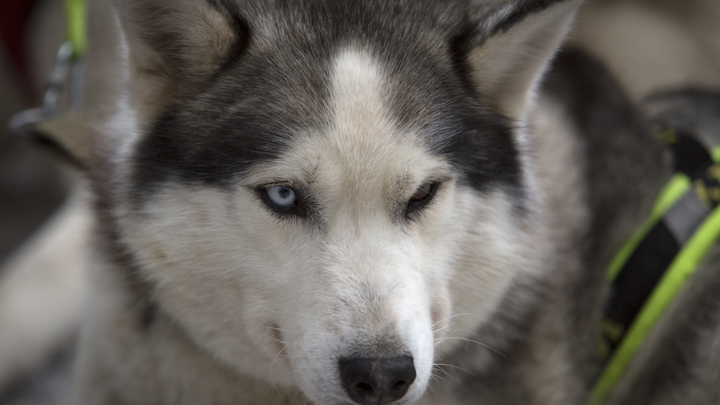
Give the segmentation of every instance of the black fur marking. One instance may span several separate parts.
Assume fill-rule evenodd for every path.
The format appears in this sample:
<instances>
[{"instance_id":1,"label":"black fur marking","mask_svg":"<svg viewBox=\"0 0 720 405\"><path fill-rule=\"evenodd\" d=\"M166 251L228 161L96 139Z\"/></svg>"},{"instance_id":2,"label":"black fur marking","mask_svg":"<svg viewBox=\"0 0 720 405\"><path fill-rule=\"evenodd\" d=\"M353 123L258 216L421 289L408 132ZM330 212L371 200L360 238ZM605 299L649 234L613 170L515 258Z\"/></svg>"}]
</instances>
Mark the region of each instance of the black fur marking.
<instances>
[{"instance_id":1,"label":"black fur marking","mask_svg":"<svg viewBox=\"0 0 720 405\"><path fill-rule=\"evenodd\" d=\"M467 23L470 10L465 2L442 3L423 1L390 3L386 1L354 2L316 1L301 5L284 3L239 6L248 20L236 18L234 25L245 39L242 51L229 58L224 68L195 94L186 94L154 122L138 146L133 177L137 199L152 192L155 187L167 181L228 187L254 164L278 158L299 134L318 130L329 124L332 117L328 116L330 65L338 50L353 46L370 52L378 59L388 82L385 97L399 124L423 135L430 150L449 159L467 184L479 190L506 184L517 190L522 189L519 153L514 140L510 121L486 106L469 81L463 58L472 31ZM260 31L252 27L253 15L269 13L292 16L286 19L273 17L275 26ZM217 0L210 3L227 15L238 15L235 10ZM531 13L551 3L541 1L533 8L528 1L521 9ZM397 21L414 21L399 27Z\"/></svg>"},{"instance_id":2,"label":"black fur marking","mask_svg":"<svg viewBox=\"0 0 720 405\"><path fill-rule=\"evenodd\" d=\"M152 135L143 141L138 151L135 178L135 183L139 190L161 182L173 180L183 183L199 183L224 187L229 187L236 176L244 173L250 165L263 161L275 159L284 148L286 135L276 128L272 128L272 121L264 117L259 117L251 112L242 115L238 114L226 120L213 120L208 116L195 119L178 111L173 111L166 114L157 121L152 131Z\"/></svg>"},{"instance_id":3,"label":"black fur marking","mask_svg":"<svg viewBox=\"0 0 720 405\"><path fill-rule=\"evenodd\" d=\"M287 53L279 54L273 50L250 45L240 60L232 60L202 91L169 110L158 119L139 146L135 162L134 184L139 195L162 182L173 180L185 183L199 183L223 187L230 186L235 178L244 174L250 166L256 163L276 159L285 149L290 140L302 131L321 127L325 102L328 97L326 55L314 54L315 50L296 35L296 41ZM310 65L309 60L317 61L317 65Z\"/></svg>"},{"instance_id":4,"label":"black fur marking","mask_svg":"<svg viewBox=\"0 0 720 405\"><path fill-rule=\"evenodd\" d=\"M464 88L471 92L471 94L475 95L475 87L471 75L472 68L469 65L466 57L468 53L472 40L477 34L477 28L473 25L468 25L461 33L454 37L450 42L450 48L452 60L456 72L462 82Z\"/></svg>"},{"instance_id":5,"label":"black fur marking","mask_svg":"<svg viewBox=\"0 0 720 405\"><path fill-rule=\"evenodd\" d=\"M483 190L499 185L506 185L518 190L522 185L522 180L519 157L519 152L514 140L511 127L506 118L477 107L476 111L471 111L464 117L460 131L447 139L440 149L442 154L449 157L450 161L465 175L465 179L470 186L478 190Z\"/></svg>"},{"instance_id":6,"label":"black fur marking","mask_svg":"<svg viewBox=\"0 0 720 405\"><path fill-rule=\"evenodd\" d=\"M484 34L487 37L492 36L497 34L506 32L512 27L526 18L532 15L545 10L551 6L569 0L525 0L523 1L518 1L510 14L498 23L494 25L490 31Z\"/></svg>"}]
</instances>

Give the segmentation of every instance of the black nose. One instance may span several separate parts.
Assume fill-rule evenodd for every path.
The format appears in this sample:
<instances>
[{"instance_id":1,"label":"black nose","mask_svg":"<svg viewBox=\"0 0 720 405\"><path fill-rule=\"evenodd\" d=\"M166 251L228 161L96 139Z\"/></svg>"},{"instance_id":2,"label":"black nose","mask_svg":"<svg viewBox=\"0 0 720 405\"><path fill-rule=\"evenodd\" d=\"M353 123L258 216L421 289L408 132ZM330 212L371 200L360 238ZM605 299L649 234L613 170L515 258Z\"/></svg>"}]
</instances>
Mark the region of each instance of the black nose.
<instances>
[{"instance_id":1,"label":"black nose","mask_svg":"<svg viewBox=\"0 0 720 405\"><path fill-rule=\"evenodd\" d=\"M413 359L409 354L392 358L353 358L340 360L340 374L343 387L353 401L362 405L384 405L400 399L405 395L416 376Z\"/></svg>"}]
</instances>

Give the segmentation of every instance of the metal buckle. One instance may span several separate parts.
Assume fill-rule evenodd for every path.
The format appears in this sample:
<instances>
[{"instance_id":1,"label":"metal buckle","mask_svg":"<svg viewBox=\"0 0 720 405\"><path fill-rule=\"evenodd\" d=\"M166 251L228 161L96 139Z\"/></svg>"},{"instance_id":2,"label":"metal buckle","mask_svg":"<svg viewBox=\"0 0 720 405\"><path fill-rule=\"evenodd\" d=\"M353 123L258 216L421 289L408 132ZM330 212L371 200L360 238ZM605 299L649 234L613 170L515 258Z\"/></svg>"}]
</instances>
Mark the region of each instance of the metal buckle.
<instances>
[{"instance_id":1,"label":"metal buckle","mask_svg":"<svg viewBox=\"0 0 720 405\"><path fill-rule=\"evenodd\" d=\"M82 59L73 60L74 47L71 41L66 41L58 48L55 65L52 70L44 93L42 106L25 110L14 115L11 119L9 125L11 132L18 134L24 134L28 126L71 110L79 110L83 103L83 83L84 63Z\"/></svg>"}]
</instances>

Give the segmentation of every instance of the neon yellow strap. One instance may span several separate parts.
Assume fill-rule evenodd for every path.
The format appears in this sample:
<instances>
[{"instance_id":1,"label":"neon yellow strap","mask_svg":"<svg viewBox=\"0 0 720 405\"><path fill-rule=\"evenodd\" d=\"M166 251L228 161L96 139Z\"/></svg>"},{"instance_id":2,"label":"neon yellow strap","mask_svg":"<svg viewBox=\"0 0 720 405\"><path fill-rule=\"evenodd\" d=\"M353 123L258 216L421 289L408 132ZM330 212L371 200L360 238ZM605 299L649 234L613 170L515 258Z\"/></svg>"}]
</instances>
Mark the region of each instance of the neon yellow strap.
<instances>
[{"instance_id":1,"label":"neon yellow strap","mask_svg":"<svg viewBox=\"0 0 720 405\"><path fill-rule=\"evenodd\" d=\"M608 280L612 282L623 267L634 251L650 231L665 214L690 188L690 179L685 174L679 173L673 176L662 192L652 211L650 216L622 247L614 257L609 267L607 275Z\"/></svg>"},{"instance_id":2,"label":"neon yellow strap","mask_svg":"<svg viewBox=\"0 0 720 405\"><path fill-rule=\"evenodd\" d=\"M674 259L645 304L600 376L588 398L587 405L601 405L609 396L636 352L660 317L688 279L695 271L709 250L720 236L720 206L714 209ZM690 178L680 173L674 176L662 192L650 216L641 227L625 244L616 255L610 265L608 272L608 281L613 281L633 252L648 233L674 204L691 188ZM711 152L714 162L720 162L720 146Z\"/></svg>"},{"instance_id":3,"label":"neon yellow strap","mask_svg":"<svg viewBox=\"0 0 720 405\"><path fill-rule=\"evenodd\" d=\"M86 19L87 9L87 5L85 0L65 0L66 26L66 34L67 40L71 42L73 46L73 58L76 59L82 58L85 54L87 47Z\"/></svg>"},{"instance_id":4,"label":"neon yellow strap","mask_svg":"<svg viewBox=\"0 0 720 405\"><path fill-rule=\"evenodd\" d=\"M669 304L675 297L688 278L693 274L700 263L720 235L720 207L717 207L707 218L675 258L655 289L605 369L590 395L588 405L600 405L606 400L635 353Z\"/></svg>"}]
</instances>

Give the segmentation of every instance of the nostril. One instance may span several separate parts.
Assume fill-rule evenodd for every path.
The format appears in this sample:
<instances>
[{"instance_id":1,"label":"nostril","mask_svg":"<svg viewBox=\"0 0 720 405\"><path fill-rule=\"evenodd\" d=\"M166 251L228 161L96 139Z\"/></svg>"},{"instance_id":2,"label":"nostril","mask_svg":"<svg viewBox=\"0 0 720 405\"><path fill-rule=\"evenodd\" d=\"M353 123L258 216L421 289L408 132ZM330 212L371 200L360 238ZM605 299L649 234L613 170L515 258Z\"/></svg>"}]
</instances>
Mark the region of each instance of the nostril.
<instances>
[{"instance_id":1,"label":"nostril","mask_svg":"<svg viewBox=\"0 0 720 405\"><path fill-rule=\"evenodd\" d=\"M373 394L373 388L370 384L362 382L356 384L355 387L356 392L360 395L368 396Z\"/></svg>"},{"instance_id":2,"label":"nostril","mask_svg":"<svg viewBox=\"0 0 720 405\"><path fill-rule=\"evenodd\" d=\"M406 391L409 387L409 384L404 380L402 380L397 382L392 386L391 390L394 392Z\"/></svg>"},{"instance_id":3,"label":"nostril","mask_svg":"<svg viewBox=\"0 0 720 405\"><path fill-rule=\"evenodd\" d=\"M363 405L375 404L384 405L402 398L406 394L416 375L412 356L406 355L392 358L353 358L340 360L340 373L343 386L351 399L357 403Z\"/></svg>"}]
</instances>

